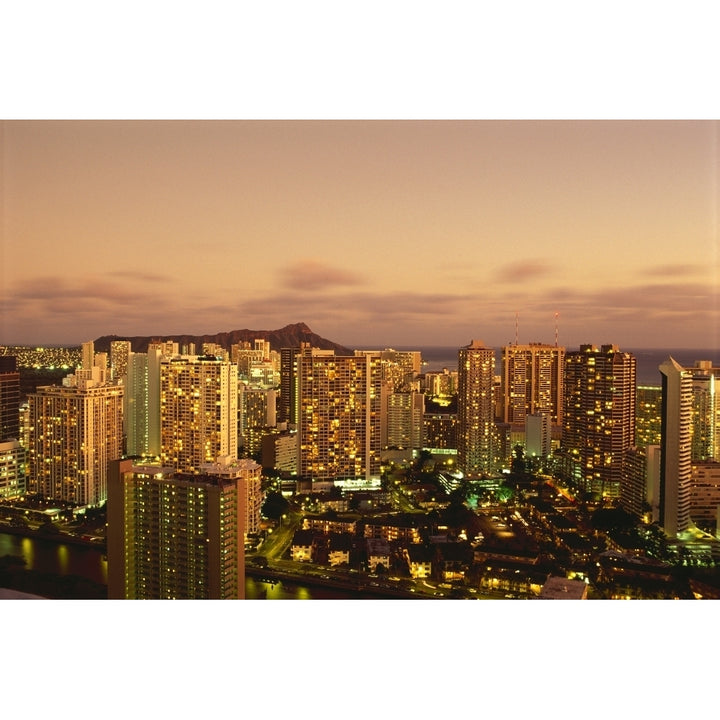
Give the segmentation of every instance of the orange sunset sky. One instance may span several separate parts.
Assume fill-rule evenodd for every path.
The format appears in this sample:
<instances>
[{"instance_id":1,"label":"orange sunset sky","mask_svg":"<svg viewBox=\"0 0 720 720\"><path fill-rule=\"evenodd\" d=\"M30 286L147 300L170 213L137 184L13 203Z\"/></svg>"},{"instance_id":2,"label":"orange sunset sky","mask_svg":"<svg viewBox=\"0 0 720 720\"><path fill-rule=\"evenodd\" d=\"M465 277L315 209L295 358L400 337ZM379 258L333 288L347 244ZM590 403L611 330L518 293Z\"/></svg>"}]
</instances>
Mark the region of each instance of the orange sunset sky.
<instances>
[{"instance_id":1,"label":"orange sunset sky","mask_svg":"<svg viewBox=\"0 0 720 720\"><path fill-rule=\"evenodd\" d=\"M462 345L477 337L494 346L514 341L517 316L519 342L553 342L557 312L560 343L567 345L613 342L626 347L716 347L718 338L718 121L33 121L11 120L1 124L3 198L0 344L73 344L105 334L138 335L221 332L240 328L272 329L303 320L317 333L348 346Z\"/></svg>"}]
</instances>

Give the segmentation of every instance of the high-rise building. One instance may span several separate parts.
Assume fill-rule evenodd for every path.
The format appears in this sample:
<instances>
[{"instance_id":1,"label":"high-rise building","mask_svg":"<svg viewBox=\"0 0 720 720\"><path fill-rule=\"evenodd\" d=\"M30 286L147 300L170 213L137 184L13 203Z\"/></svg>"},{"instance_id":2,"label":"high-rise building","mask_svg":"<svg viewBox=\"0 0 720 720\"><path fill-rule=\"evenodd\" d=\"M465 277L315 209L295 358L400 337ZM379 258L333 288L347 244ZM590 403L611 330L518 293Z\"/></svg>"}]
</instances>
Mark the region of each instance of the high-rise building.
<instances>
[{"instance_id":1,"label":"high-rise building","mask_svg":"<svg viewBox=\"0 0 720 720\"><path fill-rule=\"evenodd\" d=\"M659 445L661 438L662 406L662 391L660 386L638 386L636 394L636 445L641 448L651 445Z\"/></svg>"},{"instance_id":2,"label":"high-rise building","mask_svg":"<svg viewBox=\"0 0 720 720\"><path fill-rule=\"evenodd\" d=\"M130 341L124 340L118 340L110 342L110 377L112 381L119 382L124 381L128 371L128 363L131 352L131 345Z\"/></svg>"},{"instance_id":3,"label":"high-rise building","mask_svg":"<svg viewBox=\"0 0 720 720\"><path fill-rule=\"evenodd\" d=\"M495 464L494 449L495 444L494 409L495 353L492 348L485 347L482 342L474 340L468 346L459 349L458 379L458 422L457 433L458 467L467 476L476 476L493 472Z\"/></svg>"},{"instance_id":4,"label":"high-rise building","mask_svg":"<svg viewBox=\"0 0 720 720\"><path fill-rule=\"evenodd\" d=\"M387 437L383 443L385 447L390 447L420 449L423 445L424 394L417 392L393 392L387 398L388 405L387 414Z\"/></svg>"},{"instance_id":5,"label":"high-rise building","mask_svg":"<svg viewBox=\"0 0 720 720\"><path fill-rule=\"evenodd\" d=\"M620 502L623 508L638 519L645 518L649 519L650 508L648 501L649 460L652 456L648 451L648 446L630 448L624 455L623 477L621 487Z\"/></svg>"},{"instance_id":6,"label":"high-rise building","mask_svg":"<svg viewBox=\"0 0 720 720\"><path fill-rule=\"evenodd\" d=\"M301 351L300 347L296 348L282 348L280 352L280 392L278 406L278 422L283 423L287 423L292 426L296 425L297 409L297 359Z\"/></svg>"},{"instance_id":7,"label":"high-rise building","mask_svg":"<svg viewBox=\"0 0 720 720\"><path fill-rule=\"evenodd\" d=\"M383 371L383 381L389 385L391 392L407 392L414 389L414 382L421 370L422 360L420 351L398 351L391 348L387 348L383 350L355 350L356 355L368 354L372 356L379 355Z\"/></svg>"},{"instance_id":8,"label":"high-rise building","mask_svg":"<svg viewBox=\"0 0 720 720\"><path fill-rule=\"evenodd\" d=\"M26 450L17 439L0 440L0 499L18 498L25 494L26 488Z\"/></svg>"},{"instance_id":9,"label":"high-rise building","mask_svg":"<svg viewBox=\"0 0 720 720\"><path fill-rule=\"evenodd\" d=\"M720 439L720 403L716 397L716 391L720 382L720 368L713 368L711 361L697 361L693 367L687 369L692 373L693 383L693 412L691 454L693 462L704 462L716 458Z\"/></svg>"},{"instance_id":10,"label":"high-rise building","mask_svg":"<svg viewBox=\"0 0 720 720\"><path fill-rule=\"evenodd\" d=\"M371 479L379 477L382 439L382 369L379 355L336 356L333 351L304 347L298 357L298 474L303 480L324 481L343 479Z\"/></svg>"},{"instance_id":11,"label":"high-rise building","mask_svg":"<svg viewBox=\"0 0 720 720\"><path fill-rule=\"evenodd\" d=\"M457 414L453 413L424 413L424 447L433 450L457 450Z\"/></svg>"},{"instance_id":12,"label":"high-rise building","mask_svg":"<svg viewBox=\"0 0 720 720\"><path fill-rule=\"evenodd\" d=\"M126 449L127 455L133 457L146 456L150 455L150 420L148 403L149 399L148 393L149 389L148 354L131 352L128 359L125 383L125 419Z\"/></svg>"},{"instance_id":13,"label":"high-rise building","mask_svg":"<svg viewBox=\"0 0 720 720\"><path fill-rule=\"evenodd\" d=\"M659 522L667 535L674 537L688 529L690 524L690 500L692 476L691 454L692 448L692 411L693 383L692 372L679 365L671 356L670 357L659 366L662 382L662 408L661 451L659 497Z\"/></svg>"},{"instance_id":14,"label":"high-rise building","mask_svg":"<svg viewBox=\"0 0 720 720\"><path fill-rule=\"evenodd\" d=\"M20 402L20 375L17 369L17 360L15 356L0 356L0 441L13 439L20 440L19 412Z\"/></svg>"},{"instance_id":15,"label":"high-rise building","mask_svg":"<svg viewBox=\"0 0 720 720\"><path fill-rule=\"evenodd\" d=\"M238 449L237 428L238 378L236 364L211 357L186 355L162 359L160 363L160 428L161 440L160 455L162 464L183 472L196 472L203 463L212 462L215 458L226 455L236 458Z\"/></svg>"},{"instance_id":16,"label":"high-rise building","mask_svg":"<svg viewBox=\"0 0 720 720\"><path fill-rule=\"evenodd\" d=\"M239 383L238 404L238 442L246 455L254 455L261 450L263 435L271 428L276 426L276 390L248 386L243 383Z\"/></svg>"},{"instance_id":17,"label":"high-rise building","mask_svg":"<svg viewBox=\"0 0 720 720\"><path fill-rule=\"evenodd\" d=\"M235 599L244 597L244 527L246 512L246 484L241 473L224 472L220 475L174 473L173 469L156 466L134 466L130 459L112 463L110 470L107 521L108 593L109 599Z\"/></svg>"},{"instance_id":18,"label":"high-rise building","mask_svg":"<svg viewBox=\"0 0 720 720\"><path fill-rule=\"evenodd\" d=\"M43 497L61 500L83 506L98 506L105 502L107 495L107 473L108 463L123 456L123 388L98 381L99 372L93 374L93 370L80 370L65 379L63 386L44 386L29 395L30 434L29 445L29 492L40 493Z\"/></svg>"},{"instance_id":19,"label":"high-rise building","mask_svg":"<svg viewBox=\"0 0 720 720\"><path fill-rule=\"evenodd\" d=\"M565 403L562 438L562 448L572 461L574 481L584 490L610 497L619 497L623 471L624 453L635 444L636 400L636 359L631 353L621 352L616 345L604 345L599 349L590 345L581 345L579 351L567 353L565 365Z\"/></svg>"},{"instance_id":20,"label":"high-rise building","mask_svg":"<svg viewBox=\"0 0 720 720\"><path fill-rule=\"evenodd\" d=\"M243 528L245 540L250 533L260 533L261 509L264 498L262 490L262 467L250 458L234 459L228 456L217 458L216 463L208 463L201 466L201 474L222 478L240 478L245 496L244 504L245 512Z\"/></svg>"},{"instance_id":21,"label":"high-rise building","mask_svg":"<svg viewBox=\"0 0 720 720\"><path fill-rule=\"evenodd\" d=\"M550 417L549 413L539 412L526 415L525 430L525 449L527 457L547 457L551 452L552 435Z\"/></svg>"},{"instance_id":22,"label":"high-rise building","mask_svg":"<svg viewBox=\"0 0 720 720\"><path fill-rule=\"evenodd\" d=\"M503 408L502 421L511 424L524 425L526 416L538 413L548 414L552 425L562 425L563 411L563 387L565 348L538 343L532 343L525 345L507 345L502 348L502 374Z\"/></svg>"}]
</instances>

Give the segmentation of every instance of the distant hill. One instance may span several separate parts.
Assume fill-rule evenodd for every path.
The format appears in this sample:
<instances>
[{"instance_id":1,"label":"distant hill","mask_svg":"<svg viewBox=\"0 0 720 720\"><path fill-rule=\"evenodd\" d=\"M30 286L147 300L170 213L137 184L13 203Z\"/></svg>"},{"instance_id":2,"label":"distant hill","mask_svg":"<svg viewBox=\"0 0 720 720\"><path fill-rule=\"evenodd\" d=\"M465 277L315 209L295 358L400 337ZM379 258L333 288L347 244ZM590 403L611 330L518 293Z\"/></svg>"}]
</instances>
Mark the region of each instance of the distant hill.
<instances>
[{"instance_id":1,"label":"distant hill","mask_svg":"<svg viewBox=\"0 0 720 720\"><path fill-rule=\"evenodd\" d=\"M294 323L277 330L255 330L245 329L219 333L212 335L186 335L138 336L134 337L109 335L98 338L94 341L95 352L109 352L111 341L124 340L130 341L133 352L146 352L149 344L156 341L174 341L181 345L195 344L197 352L201 352L202 343L215 343L230 351L231 345L245 341L252 343L256 339L263 339L270 342L271 349L278 351L282 348L289 347L299 347L301 342L308 342L312 347L328 350L334 350L338 354L353 354L353 350L339 345L316 334L304 323Z\"/></svg>"}]
</instances>

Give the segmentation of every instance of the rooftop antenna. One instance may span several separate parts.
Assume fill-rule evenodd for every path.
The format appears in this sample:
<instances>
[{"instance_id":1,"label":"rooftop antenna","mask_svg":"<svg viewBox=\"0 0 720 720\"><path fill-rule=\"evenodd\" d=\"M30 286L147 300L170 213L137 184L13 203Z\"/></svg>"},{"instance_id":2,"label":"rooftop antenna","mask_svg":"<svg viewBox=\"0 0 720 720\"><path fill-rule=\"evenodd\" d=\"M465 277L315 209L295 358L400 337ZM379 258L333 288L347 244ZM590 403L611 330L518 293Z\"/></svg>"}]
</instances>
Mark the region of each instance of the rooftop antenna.
<instances>
[{"instance_id":1,"label":"rooftop antenna","mask_svg":"<svg viewBox=\"0 0 720 720\"><path fill-rule=\"evenodd\" d=\"M515 317L515 346L519 345L518 344L518 335L519 331L518 324L518 313L516 310Z\"/></svg>"},{"instance_id":2,"label":"rooftop antenna","mask_svg":"<svg viewBox=\"0 0 720 720\"><path fill-rule=\"evenodd\" d=\"M559 335L558 324L559 313L555 312L554 316L555 320L555 347L558 347L558 339Z\"/></svg>"}]
</instances>

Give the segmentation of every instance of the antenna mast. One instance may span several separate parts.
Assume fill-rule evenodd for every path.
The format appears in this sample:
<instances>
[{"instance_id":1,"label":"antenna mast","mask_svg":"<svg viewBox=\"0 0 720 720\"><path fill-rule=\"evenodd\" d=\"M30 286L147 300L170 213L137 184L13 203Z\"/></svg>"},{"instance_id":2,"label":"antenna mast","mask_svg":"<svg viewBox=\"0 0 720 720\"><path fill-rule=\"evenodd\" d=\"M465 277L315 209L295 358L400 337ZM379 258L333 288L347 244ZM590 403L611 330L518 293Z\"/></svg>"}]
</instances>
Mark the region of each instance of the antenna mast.
<instances>
[{"instance_id":1,"label":"antenna mast","mask_svg":"<svg viewBox=\"0 0 720 720\"><path fill-rule=\"evenodd\" d=\"M519 320L518 319L518 313L516 310L515 317L515 346L519 345L518 344L518 335L519 331L518 324Z\"/></svg>"},{"instance_id":2,"label":"antenna mast","mask_svg":"<svg viewBox=\"0 0 720 720\"><path fill-rule=\"evenodd\" d=\"M558 321L559 313L555 312L555 347L558 347L558 336L559 338Z\"/></svg>"}]
</instances>

